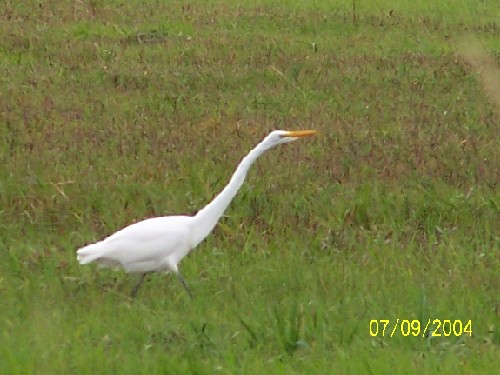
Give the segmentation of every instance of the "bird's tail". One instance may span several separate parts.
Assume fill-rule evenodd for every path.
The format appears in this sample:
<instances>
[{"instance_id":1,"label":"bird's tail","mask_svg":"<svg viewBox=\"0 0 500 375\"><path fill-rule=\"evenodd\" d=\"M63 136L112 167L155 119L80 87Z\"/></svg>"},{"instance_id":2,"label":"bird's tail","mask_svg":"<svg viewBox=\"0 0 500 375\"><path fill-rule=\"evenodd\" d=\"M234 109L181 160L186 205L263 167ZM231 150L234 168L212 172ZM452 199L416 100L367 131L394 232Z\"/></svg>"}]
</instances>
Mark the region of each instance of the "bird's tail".
<instances>
[{"instance_id":1,"label":"bird's tail","mask_svg":"<svg viewBox=\"0 0 500 375\"><path fill-rule=\"evenodd\" d=\"M80 264L87 264L92 262L96 260L102 256L102 252L101 243L94 243L96 244L91 244L81 248L77 251L77 259Z\"/></svg>"}]
</instances>

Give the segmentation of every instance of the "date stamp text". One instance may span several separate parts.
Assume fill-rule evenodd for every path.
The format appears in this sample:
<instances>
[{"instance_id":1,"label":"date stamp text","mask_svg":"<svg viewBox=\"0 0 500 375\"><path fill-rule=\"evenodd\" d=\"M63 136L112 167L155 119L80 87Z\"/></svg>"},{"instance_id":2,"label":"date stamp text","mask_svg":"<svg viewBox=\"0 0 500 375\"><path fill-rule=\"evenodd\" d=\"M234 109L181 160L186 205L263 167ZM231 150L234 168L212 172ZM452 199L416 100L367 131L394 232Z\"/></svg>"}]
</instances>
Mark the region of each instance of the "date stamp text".
<instances>
[{"instance_id":1,"label":"date stamp text","mask_svg":"<svg viewBox=\"0 0 500 375\"><path fill-rule=\"evenodd\" d=\"M371 319L369 325L369 332L372 337L381 337L399 335L406 337L410 336L427 338L430 337L447 337L454 336L458 337L467 334L472 337L472 320L464 321L457 319L453 320L449 319L429 319L426 321L402 319L391 320L387 319Z\"/></svg>"}]
</instances>

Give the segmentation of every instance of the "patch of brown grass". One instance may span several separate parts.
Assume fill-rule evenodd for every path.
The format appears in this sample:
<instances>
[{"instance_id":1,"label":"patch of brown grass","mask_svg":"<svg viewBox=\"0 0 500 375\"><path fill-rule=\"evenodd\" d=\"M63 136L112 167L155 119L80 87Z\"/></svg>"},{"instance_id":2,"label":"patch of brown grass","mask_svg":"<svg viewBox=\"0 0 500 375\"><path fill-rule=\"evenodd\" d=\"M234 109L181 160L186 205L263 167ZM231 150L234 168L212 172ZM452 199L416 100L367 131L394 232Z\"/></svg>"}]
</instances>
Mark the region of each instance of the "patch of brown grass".
<instances>
[{"instance_id":1,"label":"patch of brown grass","mask_svg":"<svg viewBox=\"0 0 500 375\"><path fill-rule=\"evenodd\" d=\"M470 65L472 69L478 76L482 85L484 90L493 103L498 109L500 112L500 69L494 59L477 39L469 38L460 41L458 49L458 54Z\"/></svg>"}]
</instances>

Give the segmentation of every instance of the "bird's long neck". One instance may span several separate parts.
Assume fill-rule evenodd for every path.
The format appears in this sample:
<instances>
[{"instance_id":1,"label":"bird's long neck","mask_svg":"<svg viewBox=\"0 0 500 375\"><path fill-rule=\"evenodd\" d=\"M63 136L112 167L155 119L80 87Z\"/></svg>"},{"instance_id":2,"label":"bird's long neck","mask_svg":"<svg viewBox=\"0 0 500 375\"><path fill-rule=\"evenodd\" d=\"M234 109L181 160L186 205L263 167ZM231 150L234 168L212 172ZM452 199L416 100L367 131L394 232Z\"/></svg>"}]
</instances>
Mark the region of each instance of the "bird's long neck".
<instances>
[{"instance_id":1,"label":"bird's long neck","mask_svg":"<svg viewBox=\"0 0 500 375\"><path fill-rule=\"evenodd\" d=\"M193 240L191 246L193 247L200 243L211 232L242 185L246 177L248 171L251 166L260 155L265 152L268 148L261 142L241 161L226 187L206 206L202 209L193 217L192 236Z\"/></svg>"}]
</instances>

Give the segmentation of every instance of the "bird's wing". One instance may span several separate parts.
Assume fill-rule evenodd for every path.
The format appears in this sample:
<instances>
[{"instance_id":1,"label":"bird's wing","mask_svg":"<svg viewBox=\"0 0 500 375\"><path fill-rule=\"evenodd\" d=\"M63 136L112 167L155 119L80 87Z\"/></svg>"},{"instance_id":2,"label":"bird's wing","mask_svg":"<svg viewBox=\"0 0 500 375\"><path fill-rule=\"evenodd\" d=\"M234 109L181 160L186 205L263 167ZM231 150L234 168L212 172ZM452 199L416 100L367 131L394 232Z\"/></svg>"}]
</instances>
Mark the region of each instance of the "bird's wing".
<instances>
[{"instance_id":1,"label":"bird's wing","mask_svg":"<svg viewBox=\"0 0 500 375\"><path fill-rule=\"evenodd\" d=\"M177 252L187 253L189 249L189 237L190 233L187 221L187 217L179 216L174 216L170 217L163 217L148 219L128 226L99 242L85 247L77 251L79 261L83 264L101 260L100 263L107 265L119 265L127 269L127 265L149 262L150 263L161 263L165 258L169 258Z\"/></svg>"},{"instance_id":2,"label":"bird's wing","mask_svg":"<svg viewBox=\"0 0 500 375\"><path fill-rule=\"evenodd\" d=\"M109 243L120 240L135 241L140 243L150 241L154 241L161 237L183 235L183 234L188 235L184 232L188 229L183 216L173 216L171 217L158 217L144 220L130 225L116 232L102 241L104 243Z\"/></svg>"}]
</instances>

